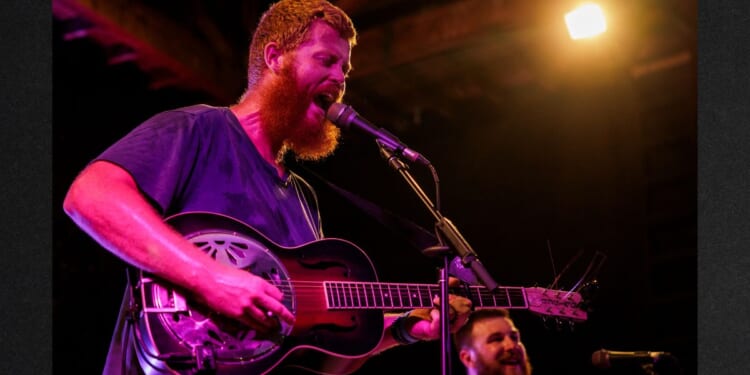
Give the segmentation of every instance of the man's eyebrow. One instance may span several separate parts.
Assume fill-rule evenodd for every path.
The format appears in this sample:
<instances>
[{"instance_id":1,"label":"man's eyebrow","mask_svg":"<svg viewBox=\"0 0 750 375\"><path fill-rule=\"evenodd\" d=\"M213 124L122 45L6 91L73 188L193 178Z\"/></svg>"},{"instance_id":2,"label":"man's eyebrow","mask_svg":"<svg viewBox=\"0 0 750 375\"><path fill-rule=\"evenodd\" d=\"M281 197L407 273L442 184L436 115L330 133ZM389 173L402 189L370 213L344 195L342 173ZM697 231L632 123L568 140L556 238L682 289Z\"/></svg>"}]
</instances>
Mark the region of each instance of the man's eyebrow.
<instances>
[{"instance_id":1,"label":"man's eyebrow","mask_svg":"<svg viewBox=\"0 0 750 375\"><path fill-rule=\"evenodd\" d=\"M323 50L313 53L313 56L328 57L334 58L337 60L345 60L348 58L345 56L341 56L337 53L329 50ZM350 62L345 62L347 63L342 64L342 67L345 71L347 73L352 72L353 68Z\"/></svg>"},{"instance_id":2,"label":"man's eyebrow","mask_svg":"<svg viewBox=\"0 0 750 375\"><path fill-rule=\"evenodd\" d=\"M505 333L499 332L495 332L491 334L487 337L487 339L488 341L496 338L501 338L505 337Z\"/></svg>"}]
</instances>

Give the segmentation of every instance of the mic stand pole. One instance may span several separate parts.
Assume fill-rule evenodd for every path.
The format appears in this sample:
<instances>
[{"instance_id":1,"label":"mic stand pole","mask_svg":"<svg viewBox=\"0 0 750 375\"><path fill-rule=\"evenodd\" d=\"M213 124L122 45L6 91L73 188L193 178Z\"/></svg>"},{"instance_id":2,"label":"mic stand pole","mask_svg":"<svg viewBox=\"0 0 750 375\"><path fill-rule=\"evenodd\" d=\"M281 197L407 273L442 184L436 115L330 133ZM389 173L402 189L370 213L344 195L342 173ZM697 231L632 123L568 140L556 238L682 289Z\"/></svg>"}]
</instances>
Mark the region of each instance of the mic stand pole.
<instances>
[{"instance_id":1,"label":"mic stand pole","mask_svg":"<svg viewBox=\"0 0 750 375\"><path fill-rule=\"evenodd\" d=\"M465 239L458 231L451 221L444 217L437 209L416 181L408 171L408 166L392 152L392 148L377 140L381 154L388 162L389 166L398 171L414 191L436 220L436 227L451 244L456 253L461 259L464 265L469 265L480 282L490 291L494 290L498 285L492 278L479 260L476 254ZM451 252L449 247L444 246L442 236L438 236L441 245L427 248L422 252L428 256L442 256L443 262L440 279L440 293L441 339L441 374L446 375L450 374L451 367L450 360L451 346L450 341L449 302L448 284L449 276L448 272Z\"/></svg>"}]
</instances>

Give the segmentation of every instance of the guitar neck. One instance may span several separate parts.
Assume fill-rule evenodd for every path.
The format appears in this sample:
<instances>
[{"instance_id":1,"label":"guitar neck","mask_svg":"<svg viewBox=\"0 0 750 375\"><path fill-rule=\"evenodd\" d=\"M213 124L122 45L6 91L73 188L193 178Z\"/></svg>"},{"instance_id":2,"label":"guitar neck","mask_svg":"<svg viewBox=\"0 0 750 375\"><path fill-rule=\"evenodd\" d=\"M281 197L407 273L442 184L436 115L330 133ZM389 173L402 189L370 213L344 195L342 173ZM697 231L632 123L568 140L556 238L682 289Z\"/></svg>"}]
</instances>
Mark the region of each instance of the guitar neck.
<instances>
[{"instance_id":1,"label":"guitar neck","mask_svg":"<svg viewBox=\"0 0 750 375\"><path fill-rule=\"evenodd\" d=\"M425 284L383 283L371 282L323 282L324 286L327 304L329 309L378 309L389 310L421 308L428 308L433 306L433 298L440 295L439 285ZM470 298L475 308L488 308L527 309L528 305L524 287L499 287L491 291L484 287L478 286L469 286L464 288L451 288L450 293Z\"/></svg>"}]
</instances>

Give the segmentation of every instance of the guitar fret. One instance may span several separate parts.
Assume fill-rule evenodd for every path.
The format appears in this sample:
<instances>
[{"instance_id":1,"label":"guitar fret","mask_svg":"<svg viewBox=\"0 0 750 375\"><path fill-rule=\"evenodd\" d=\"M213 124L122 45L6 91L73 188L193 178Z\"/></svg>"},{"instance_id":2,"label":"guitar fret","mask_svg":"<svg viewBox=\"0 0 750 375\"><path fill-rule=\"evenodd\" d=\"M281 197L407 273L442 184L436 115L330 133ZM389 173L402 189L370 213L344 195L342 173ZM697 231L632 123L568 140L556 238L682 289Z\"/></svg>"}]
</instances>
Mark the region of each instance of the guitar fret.
<instances>
[{"instance_id":1,"label":"guitar fret","mask_svg":"<svg viewBox=\"0 0 750 375\"><path fill-rule=\"evenodd\" d=\"M338 309L375 308L385 309L416 308L432 307L434 295L440 295L440 285L420 284L399 284L367 282L323 282L324 296L328 308ZM467 289L450 290L452 294L466 294L478 308L491 307L498 307L518 309L530 307L523 287L500 287L491 292L481 286L471 286Z\"/></svg>"},{"instance_id":2,"label":"guitar fret","mask_svg":"<svg viewBox=\"0 0 750 375\"><path fill-rule=\"evenodd\" d=\"M508 288L502 288L497 291L497 292L492 294L495 296L495 306L504 307L508 307ZM499 298L500 302L497 302Z\"/></svg>"},{"instance_id":3,"label":"guitar fret","mask_svg":"<svg viewBox=\"0 0 750 375\"><path fill-rule=\"evenodd\" d=\"M507 288L502 288L502 296L498 296L502 298L501 301L503 301L503 303L502 307L510 307L510 300Z\"/></svg>"},{"instance_id":4,"label":"guitar fret","mask_svg":"<svg viewBox=\"0 0 750 375\"><path fill-rule=\"evenodd\" d=\"M354 284L352 282L348 282L346 283L348 292L350 297L350 301L347 305L347 307L351 308L356 306L356 292Z\"/></svg>"},{"instance_id":5,"label":"guitar fret","mask_svg":"<svg viewBox=\"0 0 750 375\"><path fill-rule=\"evenodd\" d=\"M327 308L331 308L332 304L332 291L327 282L324 282L323 285L326 292L326 302Z\"/></svg>"},{"instance_id":6,"label":"guitar fret","mask_svg":"<svg viewBox=\"0 0 750 375\"><path fill-rule=\"evenodd\" d=\"M375 305L382 308L383 306L383 300L382 291L379 284L373 284L373 292L375 300ZM380 300L379 304L378 302L378 295L380 299Z\"/></svg>"},{"instance_id":7,"label":"guitar fret","mask_svg":"<svg viewBox=\"0 0 750 375\"><path fill-rule=\"evenodd\" d=\"M387 292L385 292L383 291L383 287L382 285L378 285L379 293L381 300L381 306L385 308L391 305L390 300L387 299Z\"/></svg>"},{"instance_id":8,"label":"guitar fret","mask_svg":"<svg viewBox=\"0 0 750 375\"><path fill-rule=\"evenodd\" d=\"M343 293L343 284L341 283L336 283L336 303L337 307L342 308L345 302L345 301Z\"/></svg>"},{"instance_id":9,"label":"guitar fret","mask_svg":"<svg viewBox=\"0 0 750 375\"><path fill-rule=\"evenodd\" d=\"M483 303L483 306L490 306L497 307L496 302L494 295L490 292L486 290L483 291L487 293L482 293L482 290L478 289L478 291L481 295L481 299Z\"/></svg>"},{"instance_id":10,"label":"guitar fret","mask_svg":"<svg viewBox=\"0 0 750 375\"><path fill-rule=\"evenodd\" d=\"M414 300L415 296L413 291L415 286L411 284L407 284L406 286L405 284L406 290L406 292L408 300L408 307L416 307L416 303Z\"/></svg>"},{"instance_id":11,"label":"guitar fret","mask_svg":"<svg viewBox=\"0 0 750 375\"><path fill-rule=\"evenodd\" d=\"M369 305L368 303L368 307L377 307L377 305L374 291L372 282L366 285L369 287L369 290L372 302L372 305Z\"/></svg>"},{"instance_id":12,"label":"guitar fret","mask_svg":"<svg viewBox=\"0 0 750 375\"><path fill-rule=\"evenodd\" d=\"M383 306L383 291L380 287L380 284L373 284L372 287L372 291L375 295L375 305L382 308ZM380 304L378 304L378 296L380 296Z\"/></svg>"},{"instance_id":13,"label":"guitar fret","mask_svg":"<svg viewBox=\"0 0 750 375\"><path fill-rule=\"evenodd\" d=\"M390 299L390 307L397 307L396 296L394 293L393 287L392 285L388 285L387 287L388 291L388 295Z\"/></svg>"},{"instance_id":14,"label":"guitar fret","mask_svg":"<svg viewBox=\"0 0 750 375\"><path fill-rule=\"evenodd\" d=\"M481 289L475 287L473 288L469 288L469 292L470 294L473 289L477 294L477 296L472 299L476 299L476 301L480 308L485 306L484 301L482 298L482 293Z\"/></svg>"},{"instance_id":15,"label":"guitar fret","mask_svg":"<svg viewBox=\"0 0 750 375\"><path fill-rule=\"evenodd\" d=\"M429 290L429 286L423 286L424 289L427 289L427 293L423 293L422 288L423 287L418 287L418 290L420 302L420 307L429 307L432 305Z\"/></svg>"},{"instance_id":16,"label":"guitar fret","mask_svg":"<svg viewBox=\"0 0 750 375\"><path fill-rule=\"evenodd\" d=\"M356 306L356 295L353 284L351 282L347 282L346 285L349 297L349 301L346 307L351 308L355 306Z\"/></svg>"},{"instance_id":17,"label":"guitar fret","mask_svg":"<svg viewBox=\"0 0 750 375\"><path fill-rule=\"evenodd\" d=\"M511 305L514 307L520 308L524 308L528 307L526 299L523 293L523 292L522 288L509 288L511 292L513 292L510 298L511 300Z\"/></svg>"},{"instance_id":18,"label":"guitar fret","mask_svg":"<svg viewBox=\"0 0 750 375\"><path fill-rule=\"evenodd\" d=\"M349 303L345 306L351 308L357 306L357 291L355 287L354 283L348 282L346 284L346 288L349 292Z\"/></svg>"},{"instance_id":19,"label":"guitar fret","mask_svg":"<svg viewBox=\"0 0 750 375\"><path fill-rule=\"evenodd\" d=\"M418 302L420 307L427 307L427 305L425 305L424 290L427 287L423 285L417 285L417 294Z\"/></svg>"},{"instance_id":20,"label":"guitar fret","mask_svg":"<svg viewBox=\"0 0 750 375\"><path fill-rule=\"evenodd\" d=\"M333 307L341 307L340 289L338 285L338 283L331 283L331 292L333 295L332 303Z\"/></svg>"},{"instance_id":21,"label":"guitar fret","mask_svg":"<svg viewBox=\"0 0 750 375\"><path fill-rule=\"evenodd\" d=\"M433 297L437 295L439 296L440 294L440 288L436 286L428 286L429 294L428 296L429 300L429 306L432 306L432 301Z\"/></svg>"},{"instance_id":22,"label":"guitar fret","mask_svg":"<svg viewBox=\"0 0 750 375\"><path fill-rule=\"evenodd\" d=\"M383 287L381 284L379 287L381 292L381 296L383 299L383 307L393 307L392 295L391 295L389 286L386 285L386 290L387 291L383 292Z\"/></svg>"},{"instance_id":23,"label":"guitar fret","mask_svg":"<svg viewBox=\"0 0 750 375\"><path fill-rule=\"evenodd\" d=\"M491 292L484 288L475 286L471 288L475 292L469 291L472 293L476 293L476 297L473 302L477 304L477 307L492 307L515 308L523 308L527 307L527 303L526 298L523 292L523 288L513 287L501 287L492 292Z\"/></svg>"},{"instance_id":24,"label":"guitar fret","mask_svg":"<svg viewBox=\"0 0 750 375\"><path fill-rule=\"evenodd\" d=\"M367 297L365 288L364 284L360 283L357 283L358 297L359 295L360 303L360 307L364 307L367 306ZM365 302L363 304L362 300L363 301Z\"/></svg>"},{"instance_id":25,"label":"guitar fret","mask_svg":"<svg viewBox=\"0 0 750 375\"><path fill-rule=\"evenodd\" d=\"M399 307L404 307L404 297L403 293L404 291L401 287L401 285L395 285L392 287L396 288L396 292L395 296L398 297L398 303L396 303L395 299L393 302L394 306Z\"/></svg>"}]
</instances>

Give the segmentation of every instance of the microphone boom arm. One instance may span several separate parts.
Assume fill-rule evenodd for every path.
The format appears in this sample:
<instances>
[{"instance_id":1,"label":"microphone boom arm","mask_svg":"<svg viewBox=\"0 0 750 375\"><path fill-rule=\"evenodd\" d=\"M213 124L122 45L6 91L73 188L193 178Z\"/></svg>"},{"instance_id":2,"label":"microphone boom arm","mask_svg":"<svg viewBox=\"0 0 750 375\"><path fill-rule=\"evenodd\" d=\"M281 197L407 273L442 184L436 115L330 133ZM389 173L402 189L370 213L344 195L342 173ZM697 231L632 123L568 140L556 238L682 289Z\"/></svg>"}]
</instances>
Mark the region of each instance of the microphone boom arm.
<instances>
[{"instance_id":1,"label":"microphone boom arm","mask_svg":"<svg viewBox=\"0 0 750 375\"><path fill-rule=\"evenodd\" d=\"M498 285L480 261L476 253L451 221L442 215L413 177L408 171L408 166L395 155L389 147L378 140L377 143L380 147L381 153L391 167L399 172L414 191L436 220L436 228L442 233L444 238L450 243L464 265L472 269L478 280L490 291L494 290Z\"/></svg>"}]
</instances>

